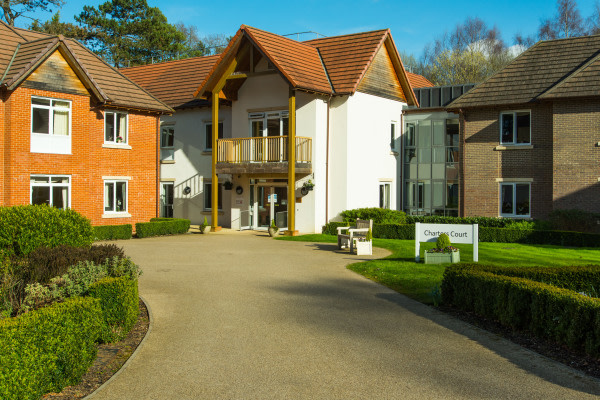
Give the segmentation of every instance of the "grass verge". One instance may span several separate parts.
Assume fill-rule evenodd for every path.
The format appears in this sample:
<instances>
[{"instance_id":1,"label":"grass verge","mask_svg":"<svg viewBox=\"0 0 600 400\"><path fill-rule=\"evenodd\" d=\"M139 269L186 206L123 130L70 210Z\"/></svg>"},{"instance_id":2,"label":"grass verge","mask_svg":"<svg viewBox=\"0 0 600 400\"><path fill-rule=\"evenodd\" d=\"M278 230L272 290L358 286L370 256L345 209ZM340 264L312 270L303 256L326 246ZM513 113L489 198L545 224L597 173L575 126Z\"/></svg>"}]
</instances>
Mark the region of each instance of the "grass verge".
<instances>
[{"instance_id":1,"label":"grass verge","mask_svg":"<svg viewBox=\"0 0 600 400\"><path fill-rule=\"evenodd\" d=\"M434 264L414 263L414 240L374 239L374 246L387 249L393 253L386 258L350 264L347 268L416 300L428 304L433 304L433 295L435 288L440 286L444 270L448 264ZM479 262L487 264L524 267L539 266L558 266L600 264L600 250L592 248L566 248L558 246L542 245L530 245L507 243L479 243ZM336 236L320 234L312 234L293 237L279 237L278 240L337 243ZM455 244L460 250L462 261L472 262L472 245L462 244ZM435 243L421 243L421 259L423 259L425 250L434 247Z\"/></svg>"}]
</instances>

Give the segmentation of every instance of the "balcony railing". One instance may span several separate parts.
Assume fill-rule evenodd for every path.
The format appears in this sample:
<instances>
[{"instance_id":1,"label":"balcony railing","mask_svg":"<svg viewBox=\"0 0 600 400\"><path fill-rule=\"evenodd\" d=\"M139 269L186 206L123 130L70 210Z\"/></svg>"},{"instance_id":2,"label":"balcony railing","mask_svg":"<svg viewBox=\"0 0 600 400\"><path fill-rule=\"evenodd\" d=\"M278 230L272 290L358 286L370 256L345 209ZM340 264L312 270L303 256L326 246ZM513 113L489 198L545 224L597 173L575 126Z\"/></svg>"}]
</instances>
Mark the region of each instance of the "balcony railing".
<instances>
[{"instance_id":1,"label":"balcony railing","mask_svg":"<svg viewBox=\"0 0 600 400\"><path fill-rule=\"evenodd\" d=\"M257 137L247 138L219 139L217 142L218 153L217 154L217 162L222 163L257 163L280 162L288 161L287 152L288 136L273 136L271 137ZM311 159L312 139L307 137L295 137L295 144L296 163L311 163Z\"/></svg>"}]
</instances>

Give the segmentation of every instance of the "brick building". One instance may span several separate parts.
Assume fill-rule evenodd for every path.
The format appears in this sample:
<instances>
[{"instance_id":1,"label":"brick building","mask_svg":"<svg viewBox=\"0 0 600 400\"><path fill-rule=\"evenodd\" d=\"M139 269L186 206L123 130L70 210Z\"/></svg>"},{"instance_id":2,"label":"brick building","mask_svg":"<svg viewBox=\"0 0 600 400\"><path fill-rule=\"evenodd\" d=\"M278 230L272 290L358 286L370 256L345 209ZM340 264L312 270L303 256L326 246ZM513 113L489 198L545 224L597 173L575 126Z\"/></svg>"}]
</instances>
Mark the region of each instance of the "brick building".
<instances>
[{"instance_id":1,"label":"brick building","mask_svg":"<svg viewBox=\"0 0 600 400\"><path fill-rule=\"evenodd\" d=\"M48 204L60 208L69 207L88 217L94 225L112 225L147 221L158 214L158 132L160 115L174 111L115 70L75 40L14 28L0 21L0 206L27 204Z\"/></svg>"},{"instance_id":2,"label":"brick building","mask_svg":"<svg viewBox=\"0 0 600 400\"><path fill-rule=\"evenodd\" d=\"M450 104L447 109L460 114L460 185L459 214L465 216L495 216L525 218L543 218L556 209L578 209L600 213L600 36L583 37L539 42L518 57L502 70Z\"/></svg>"}]
</instances>

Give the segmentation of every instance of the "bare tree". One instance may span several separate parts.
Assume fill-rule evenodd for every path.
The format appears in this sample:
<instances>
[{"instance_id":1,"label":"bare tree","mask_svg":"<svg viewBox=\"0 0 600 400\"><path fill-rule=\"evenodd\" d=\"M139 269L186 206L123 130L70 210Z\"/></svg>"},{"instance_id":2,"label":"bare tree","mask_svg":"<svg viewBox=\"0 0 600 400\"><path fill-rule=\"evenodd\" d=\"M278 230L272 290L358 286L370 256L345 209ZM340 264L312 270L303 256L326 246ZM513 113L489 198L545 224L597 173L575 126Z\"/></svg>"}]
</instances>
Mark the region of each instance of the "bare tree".
<instances>
[{"instance_id":1,"label":"bare tree","mask_svg":"<svg viewBox=\"0 0 600 400\"><path fill-rule=\"evenodd\" d=\"M24 14L32 12L47 11L52 11L51 7L54 6L59 8L64 4L64 0L0 0L1 7L3 12L2 17L9 25L14 26L16 18L25 17L32 19L34 19Z\"/></svg>"},{"instance_id":2,"label":"bare tree","mask_svg":"<svg viewBox=\"0 0 600 400\"><path fill-rule=\"evenodd\" d=\"M544 40L582 36L586 35L587 33L584 21L579 12L576 0L557 0L557 14L551 19L542 20L538 32L539 40Z\"/></svg>"},{"instance_id":3,"label":"bare tree","mask_svg":"<svg viewBox=\"0 0 600 400\"><path fill-rule=\"evenodd\" d=\"M593 14L589 17L587 21L589 29L588 33L593 35L598 34L600 34L600 2L596 1L594 5L594 7Z\"/></svg>"}]
</instances>

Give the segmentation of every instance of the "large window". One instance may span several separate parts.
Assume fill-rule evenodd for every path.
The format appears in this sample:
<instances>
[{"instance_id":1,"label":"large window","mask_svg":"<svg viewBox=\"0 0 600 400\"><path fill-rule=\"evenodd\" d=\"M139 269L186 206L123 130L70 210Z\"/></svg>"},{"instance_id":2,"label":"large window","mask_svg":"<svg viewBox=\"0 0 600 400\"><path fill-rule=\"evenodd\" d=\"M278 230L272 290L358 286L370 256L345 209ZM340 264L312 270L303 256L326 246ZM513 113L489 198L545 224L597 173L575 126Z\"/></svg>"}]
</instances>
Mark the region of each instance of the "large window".
<instances>
[{"instance_id":1,"label":"large window","mask_svg":"<svg viewBox=\"0 0 600 400\"><path fill-rule=\"evenodd\" d=\"M172 218L173 216L174 187L174 182L163 182L161 185L161 193L160 197L161 207L161 217L166 218Z\"/></svg>"},{"instance_id":2,"label":"large window","mask_svg":"<svg viewBox=\"0 0 600 400\"><path fill-rule=\"evenodd\" d=\"M379 206L380 208L389 209L391 208L391 184L388 182L381 182L379 185Z\"/></svg>"},{"instance_id":3,"label":"large window","mask_svg":"<svg viewBox=\"0 0 600 400\"><path fill-rule=\"evenodd\" d=\"M271 112L265 112L251 113L249 114L250 128L250 137L276 136L288 136L289 122L288 111L273 111Z\"/></svg>"},{"instance_id":4,"label":"large window","mask_svg":"<svg viewBox=\"0 0 600 400\"><path fill-rule=\"evenodd\" d=\"M69 176L43 175L35 175L30 177L30 203L34 205L46 204L58 208L64 209L70 207L70 193L71 189Z\"/></svg>"},{"instance_id":5,"label":"large window","mask_svg":"<svg viewBox=\"0 0 600 400\"><path fill-rule=\"evenodd\" d=\"M208 151L212 151L212 123L206 123L205 126L205 150ZM219 122L218 125L218 139L222 139L223 137L223 122Z\"/></svg>"},{"instance_id":6,"label":"large window","mask_svg":"<svg viewBox=\"0 0 600 400\"><path fill-rule=\"evenodd\" d=\"M128 144L128 117L127 113L121 112L109 111L105 111L105 143L110 144Z\"/></svg>"},{"instance_id":7,"label":"large window","mask_svg":"<svg viewBox=\"0 0 600 400\"><path fill-rule=\"evenodd\" d=\"M175 125L165 125L161 127L161 161L174 161L174 143Z\"/></svg>"},{"instance_id":8,"label":"large window","mask_svg":"<svg viewBox=\"0 0 600 400\"><path fill-rule=\"evenodd\" d=\"M502 112L500 115L500 125L501 129L500 136L500 140L502 144L531 144L531 115L530 111L512 111L510 112Z\"/></svg>"},{"instance_id":9,"label":"large window","mask_svg":"<svg viewBox=\"0 0 600 400\"><path fill-rule=\"evenodd\" d=\"M31 97L31 136L30 151L36 153L71 154L71 102L67 100L63 100L37 97Z\"/></svg>"},{"instance_id":10,"label":"large window","mask_svg":"<svg viewBox=\"0 0 600 400\"><path fill-rule=\"evenodd\" d=\"M500 183L500 215L504 217L530 217L530 183Z\"/></svg>"},{"instance_id":11,"label":"large window","mask_svg":"<svg viewBox=\"0 0 600 400\"><path fill-rule=\"evenodd\" d=\"M408 214L417 215L435 215L458 216L458 171L459 133L458 118L432 119L409 121L405 124L404 139L403 170L404 180L403 192L404 196L404 209Z\"/></svg>"},{"instance_id":12,"label":"large window","mask_svg":"<svg viewBox=\"0 0 600 400\"><path fill-rule=\"evenodd\" d=\"M211 210L212 208L212 184L210 183L205 183L204 186L204 209L207 210ZM223 190L222 185L220 182L218 185L218 210L222 210L222 196Z\"/></svg>"},{"instance_id":13,"label":"large window","mask_svg":"<svg viewBox=\"0 0 600 400\"><path fill-rule=\"evenodd\" d=\"M127 206L128 182L119 180L104 180L104 209L105 213L126 213L128 209Z\"/></svg>"}]
</instances>

